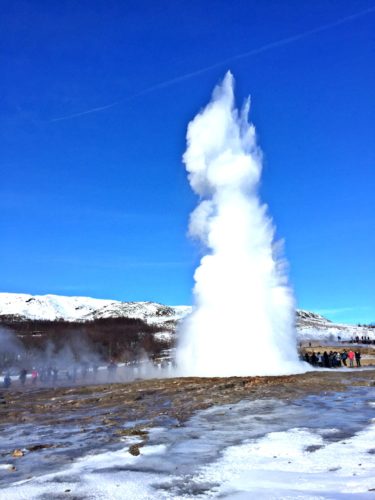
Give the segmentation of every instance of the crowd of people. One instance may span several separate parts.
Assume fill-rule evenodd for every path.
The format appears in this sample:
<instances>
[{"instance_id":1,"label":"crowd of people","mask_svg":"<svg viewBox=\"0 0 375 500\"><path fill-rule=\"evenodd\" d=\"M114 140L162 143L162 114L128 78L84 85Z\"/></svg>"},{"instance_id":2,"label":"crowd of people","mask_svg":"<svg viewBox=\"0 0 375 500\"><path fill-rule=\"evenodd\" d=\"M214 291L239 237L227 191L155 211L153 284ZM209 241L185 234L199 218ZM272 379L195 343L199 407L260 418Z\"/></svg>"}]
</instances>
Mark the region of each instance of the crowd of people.
<instances>
[{"instance_id":1,"label":"crowd of people","mask_svg":"<svg viewBox=\"0 0 375 500\"><path fill-rule=\"evenodd\" d=\"M89 365L91 364L83 362L80 364L76 364L63 370L51 365L43 366L38 369L34 367L30 370L23 368L19 370L18 375L11 376L11 372L8 370L5 371L3 377L3 387L8 388L16 381L23 386L24 386L29 379L31 385L35 385L41 383L46 385L60 383L74 383L78 381L83 382L90 379L90 382L96 382L99 366L96 364ZM114 381L117 369L117 365L112 359L106 368L107 368L107 381Z\"/></svg>"},{"instance_id":2,"label":"crowd of people","mask_svg":"<svg viewBox=\"0 0 375 500\"><path fill-rule=\"evenodd\" d=\"M323 353L319 352L315 353L316 352L306 352L303 357L305 361L314 366L329 368L333 368L345 366L352 367L356 366L357 367L361 367L361 354L359 350L354 352L351 348L348 352L345 348L342 352L334 351L324 351Z\"/></svg>"},{"instance_id":3,"label":"crowd of people","mask_svg":"<svg viewBox=\"0 0 375 500\"><path fill-rule=\"evenodd\" d=\"M368 336L360 336L362 337L357 336L355 337L354 337L348 342L351 343L364 344L366 345L375 344L375 339L372 339ZM341 340L340 336L339 339Z\"/></svg>"},{"instance_id":4,"label":"crowd of people","mask_svg":"<svg viewBox=\"0 0 375 500\"><path fill-rule=\"evenodd\" d=\"M34 367L30 370L23 368L19 370L18 375L11 375L9 370L5 371L3 375L3 388L9 388L13 382L17 382L23 386L27 383L34 385L41 383L43 385L54 385L58 383L65 384L80 382L85 384L85 382L94 383L97 381L99 366L96 364L90 364L85 362L81 362L64 369L60 369L51 365L43 366L38 369ZM361 367L361 354L359 348L355 351L351 349L347 350L340 351L306 352L301 356L303 360L315 367L333 368L342 367ZM100 382L115 382L116 376L118 365L113 359L108 364L100 367L101 373Z\"/></svg>"}]
</instances>

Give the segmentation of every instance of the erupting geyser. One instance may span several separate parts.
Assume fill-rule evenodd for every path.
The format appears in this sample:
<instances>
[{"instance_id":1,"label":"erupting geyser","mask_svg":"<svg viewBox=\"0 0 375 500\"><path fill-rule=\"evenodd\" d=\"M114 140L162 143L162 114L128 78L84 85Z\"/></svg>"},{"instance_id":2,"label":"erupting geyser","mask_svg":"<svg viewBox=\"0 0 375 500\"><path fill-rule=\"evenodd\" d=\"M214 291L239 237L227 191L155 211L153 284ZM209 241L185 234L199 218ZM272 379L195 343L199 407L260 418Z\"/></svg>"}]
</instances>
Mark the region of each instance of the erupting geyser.
<instances>
[{"instance_id":1,"label":"erupting geyser","mask_svg":"<svg viewBox=\"0 0 375 500\"><path fill-rule=\"evenodd\" d=\"M189 123L187 135L187 149L183 157L192 189L201 197L201 201L191 215L189 228L190 234L200 239L210 252L202 258L195 274L195 306L192 313L182 326L177 354L177 362L182 375L211 376L254 375L274 375L306 371L305 364L298 360L294 325L295 313L293 294L288 285L284 261L277 257L274 241L274 227L267 213L267 206L260 203L257 191L262 169L262 154L256 143L255 127L248 122L250 100L246 101L241 111L235 108L232 73L228 72L223 81L214 91L211 102Z\"/></svg>"}]
</instances>

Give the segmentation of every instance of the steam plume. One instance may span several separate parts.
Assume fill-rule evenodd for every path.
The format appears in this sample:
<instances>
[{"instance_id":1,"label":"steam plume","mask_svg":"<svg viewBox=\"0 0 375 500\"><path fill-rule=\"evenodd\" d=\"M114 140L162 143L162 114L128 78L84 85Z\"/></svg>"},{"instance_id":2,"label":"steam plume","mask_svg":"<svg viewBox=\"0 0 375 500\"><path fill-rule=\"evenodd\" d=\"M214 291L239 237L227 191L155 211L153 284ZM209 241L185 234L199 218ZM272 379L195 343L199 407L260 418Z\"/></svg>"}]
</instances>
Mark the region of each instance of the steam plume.
<instances>
[{"instance_id":1,"label":"steam plume","mask_svg":"<svg viewBox=\"0 0 375 500\"><path fill-rule=\"evenodd\" d=\"M294 324L295 311L293 295L287 283L284 261L275 255L274 228L271 220L267 214L267 206L260 203L257 192L262 168L262 154L256 143L255 127L247 121L251 101L247 99L240 111L235 108L232 73L228 72L221 84L215 88L211 101L189 124L187 135L187 149L183 157L192 189L201 197L201 201L190 217L190 234L200 239L210 252L203 257L195 273L195 308L182 327L181 338L177 353L178 365L184 375L215 376L294 373L307 370L297 357Z\"/></svg>"}]
</instances>

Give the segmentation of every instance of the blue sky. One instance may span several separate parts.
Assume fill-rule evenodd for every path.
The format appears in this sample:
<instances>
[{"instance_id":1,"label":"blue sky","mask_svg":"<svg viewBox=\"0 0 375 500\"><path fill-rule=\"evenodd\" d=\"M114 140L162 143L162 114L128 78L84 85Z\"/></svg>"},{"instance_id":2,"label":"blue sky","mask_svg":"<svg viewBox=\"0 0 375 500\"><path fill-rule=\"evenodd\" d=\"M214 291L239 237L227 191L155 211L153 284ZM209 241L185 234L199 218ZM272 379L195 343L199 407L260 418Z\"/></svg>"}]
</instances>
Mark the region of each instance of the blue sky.
<instances>
[{"instance_id":1,"label":"blue sky","mask_svg":"<svg viewBox=\"0 0 375 500\"><path fill-rule=\"evenodd\" d=\"M260 196L269 206L280 238L285 238L290 277L299 307L319 311L334 320L354 322L375 321L375 231L374 62L375 2L366 0L268 1L209 0L139 1L72 1L4 0L0 20L1 65L0 190L0 291L42 294L51 293L131 300L154 300L170 304L189 304L192 300L193 273L202 252L186 235L188 216L197 201L188 184L182 163L187 123L209 100L212 89L229 68L234 73L239 104L250 93L252 98L251 119L256 126L265 161Z\"/></svg>"}]
</instances>

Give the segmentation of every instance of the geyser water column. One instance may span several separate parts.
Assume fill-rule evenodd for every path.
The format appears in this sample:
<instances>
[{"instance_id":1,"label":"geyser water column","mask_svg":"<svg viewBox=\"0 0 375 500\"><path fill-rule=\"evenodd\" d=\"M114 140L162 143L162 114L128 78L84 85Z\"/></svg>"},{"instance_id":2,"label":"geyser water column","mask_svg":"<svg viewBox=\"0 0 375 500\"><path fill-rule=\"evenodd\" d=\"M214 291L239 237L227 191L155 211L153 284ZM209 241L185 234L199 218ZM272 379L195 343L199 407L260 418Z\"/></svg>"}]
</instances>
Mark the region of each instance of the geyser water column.
<instances>
[{"instance_id":1,"label":"geyser water column","mask_svg":"<svg viewBox=\"0 0 375 500\"><path fill-rule=\"evenodd\" d=\"M298 360L294 325L295 313L293 294L288 285L284 261L276 255L277 246L274 242L274 227L267 213L267 206L260 202L257 191L262 169L262 154L257 145L254 126L248 122L249 98L240 111L236 109L234 99L234 79L229 71L220 85L215 88L211 101L189 124L187 135L187 149L183 157L191 187L200 196L201 201L191 215L189 230L191 235L200 239L209 252L202 259L195 273L195 305L192 313L181 326L177 351L177 362L180 375L213 376L252 375L274 375L306 371L306 364Z\"/></svg>"}]
</instances>

